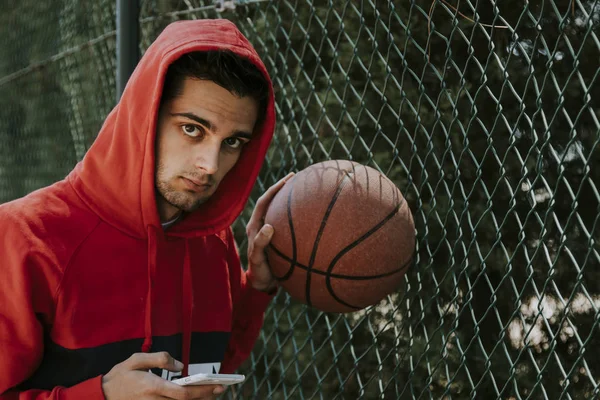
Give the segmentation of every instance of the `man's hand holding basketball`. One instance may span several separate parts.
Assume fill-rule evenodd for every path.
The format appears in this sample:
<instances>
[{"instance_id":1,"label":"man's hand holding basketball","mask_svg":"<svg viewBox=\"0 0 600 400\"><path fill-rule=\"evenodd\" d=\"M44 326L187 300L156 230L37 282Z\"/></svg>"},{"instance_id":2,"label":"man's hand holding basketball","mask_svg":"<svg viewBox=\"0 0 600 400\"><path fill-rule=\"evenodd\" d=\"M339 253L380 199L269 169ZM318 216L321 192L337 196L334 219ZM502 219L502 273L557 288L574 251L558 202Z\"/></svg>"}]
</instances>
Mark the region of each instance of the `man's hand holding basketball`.
<instances>
[{"instance_id":1,"label":"man's hand holding basketball","mask_svg":"<svg viewBox=\"0 0 600 400\"><path fill-rule=\"evenodd\" d=\"M258 290L266 292L271 292L275 290L277 286L276 281L272 275L265 254L265 249L269 244L274 232L273 226L264 223L264 218L271 202L277 193L294 174L292 172L270 187L258 200L246 229L248 240L248 276L253 287Z\"/></svg>"}]
</instances>

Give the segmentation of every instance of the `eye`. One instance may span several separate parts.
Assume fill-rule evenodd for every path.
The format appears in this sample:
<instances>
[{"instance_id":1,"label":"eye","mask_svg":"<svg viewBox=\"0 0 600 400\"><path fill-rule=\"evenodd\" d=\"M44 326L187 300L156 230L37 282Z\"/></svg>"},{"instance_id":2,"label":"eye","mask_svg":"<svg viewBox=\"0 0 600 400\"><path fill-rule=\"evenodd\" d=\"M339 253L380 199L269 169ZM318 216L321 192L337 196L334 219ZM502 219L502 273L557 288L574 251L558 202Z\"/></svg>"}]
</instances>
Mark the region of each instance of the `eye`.
<instances>
[{"instance_id":1,"label":"eye","mask_svg":"<svg viewBox=\"0 0 600 400\"><path fill-rule=\"evenodd\" d=\"M225 139L224 142L229 148L234 149L238 149L242 147L245 143L240 139L236 137L232 137Z\"/></svg>"},{"instance_id":2,"label":"eye","mask_svg":"<svg viewBox=\"0 0 600 400\"><path fill-rule=\"evenodd\" d=\"M201 135L201 132L199 128L195 125L190 124L186 124L181 126L181 129L184 134L190 137L197 137Z\"/></svg>"}]
</instances>

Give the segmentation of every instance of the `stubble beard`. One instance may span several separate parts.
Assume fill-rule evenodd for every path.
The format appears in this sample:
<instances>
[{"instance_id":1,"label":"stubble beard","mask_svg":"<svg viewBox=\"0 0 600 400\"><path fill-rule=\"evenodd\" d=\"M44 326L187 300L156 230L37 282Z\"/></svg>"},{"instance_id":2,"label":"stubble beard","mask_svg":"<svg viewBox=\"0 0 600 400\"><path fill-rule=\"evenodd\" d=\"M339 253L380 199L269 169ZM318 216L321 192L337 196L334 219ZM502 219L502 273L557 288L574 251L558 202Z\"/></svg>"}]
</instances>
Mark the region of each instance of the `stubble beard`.
<instances>
[{"instance_id":1,"label":"stubble beard","mask_svg":"<svg viewBox=\"0 0 600 400\"><path fill-rule=\"evenodd\" d=\"M156 178L156 189L161 197L168 203L179 210L189 213L197 209L208 200L209 196L196 197L193 193L183 190L176 190L170 182L173 178L164 177L165 173L163 166L159 164L157 167Z\"/></svg>"}]
</instances>

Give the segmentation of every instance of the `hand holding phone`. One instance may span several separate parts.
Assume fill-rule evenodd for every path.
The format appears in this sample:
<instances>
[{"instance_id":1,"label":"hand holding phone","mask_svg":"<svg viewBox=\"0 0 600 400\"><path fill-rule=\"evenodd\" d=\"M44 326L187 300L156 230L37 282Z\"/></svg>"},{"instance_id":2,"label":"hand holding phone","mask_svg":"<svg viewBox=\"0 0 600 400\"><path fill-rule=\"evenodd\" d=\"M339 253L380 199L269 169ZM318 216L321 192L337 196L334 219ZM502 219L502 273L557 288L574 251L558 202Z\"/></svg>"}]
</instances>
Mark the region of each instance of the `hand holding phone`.
<instances>
[{"instance_id":1,"label":"hand holding phone","mask_svg":"<svg viewBox=\"0 0 600 400\"><path fill-rule=\"evenodd\" d=\"M240 383L245 380L245 376L237 374L210 374L200 373L197 374L174 380L172 382L182 386L195 385L213 385L217 384L226 386Z\"/></svg>"},{"instance_id":2,"label":"hand holding phone","mask_svg":"<svg viewBox=\"0 0 600 400\"><path fill-rule=\"evenodd\" d=\"M123 400L147 398L192 399L205 398L223 393L224 389L223 385L217 384L194 385L182 386L149 372L150 369L159 368L179 373L183 368L183 363L173 359L166 351L157 353L136 353L126 360L114 366L107 374L102 377L102 391L106 400Z\"/></svg>"}]
</instances>

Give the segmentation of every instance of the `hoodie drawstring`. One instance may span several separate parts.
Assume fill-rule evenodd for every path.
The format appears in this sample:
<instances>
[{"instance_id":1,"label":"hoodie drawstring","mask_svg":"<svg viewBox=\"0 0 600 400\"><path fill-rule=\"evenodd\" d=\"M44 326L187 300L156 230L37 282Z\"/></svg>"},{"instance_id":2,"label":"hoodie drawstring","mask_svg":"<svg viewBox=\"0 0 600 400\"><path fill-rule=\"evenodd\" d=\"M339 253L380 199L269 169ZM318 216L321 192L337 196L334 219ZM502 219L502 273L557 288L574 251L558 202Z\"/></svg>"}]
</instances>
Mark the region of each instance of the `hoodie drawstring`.
<instances>
[{"instance_id":1,"label":"hoodie drawstring","mask_svg":"<svg viewBox=\"0 0 600 400\"><path fill-rule=\"evenodd\" d=\"M185 248L183 272L182 291L183 297L182 311L183 315L183 333L182 356L182 361L184 365L183 376L188 376L188 370L191 346L191 340L193 313L193 283L189 250L189 244L188 239L185 239Z\"/></svg>"},{"instance_id":2,"label":"hoodie drawstring","mask_svg":"<svg viewBox=\"0 0 600 400\"><path fill-rule=\"evenodd\" d=\"M145 323L144 332L145 336L142 348L142 352L150 352L152 345L152 290L156 273L157 253L157 237L156 232L152 229L152 225L147 227L148 247L147 273L148 275L148 288L145 313Z\"/></svg>"},{"instance_id":3,"label":"hoodie drawstring","mask_svg":"<svg viewBox=\"0 0 600 400\"><path fill-rule=\"evenodd\" d=\"M189 241L185 238L185 246L183 272L182 287L182 313L183 327L182 350L182 361L184 368L182 372L183 376L187 376L190 358L192 325L193 315L193 283L189 250ZM157 256L157 232L149 225L147 229L148 237L148 288L145 311L144 341L142 347L143 352L150 352L152 345L152 312L153 288L156 274Z\"/></svg>"}]
</instances>

